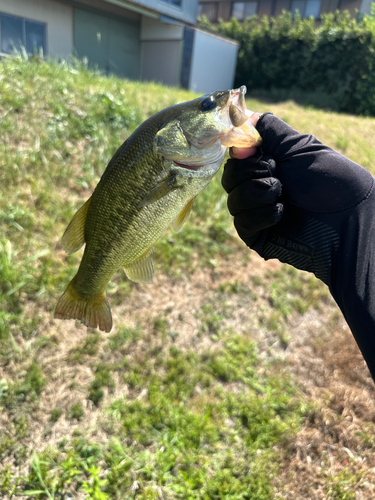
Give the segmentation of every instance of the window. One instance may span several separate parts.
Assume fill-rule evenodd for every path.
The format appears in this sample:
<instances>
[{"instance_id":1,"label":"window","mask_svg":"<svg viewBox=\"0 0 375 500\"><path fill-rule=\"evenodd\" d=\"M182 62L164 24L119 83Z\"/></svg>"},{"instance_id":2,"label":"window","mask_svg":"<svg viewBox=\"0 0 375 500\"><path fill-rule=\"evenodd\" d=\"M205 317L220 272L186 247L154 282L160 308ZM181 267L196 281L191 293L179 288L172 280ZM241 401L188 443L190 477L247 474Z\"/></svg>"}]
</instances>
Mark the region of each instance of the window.
<instances>
[{"instance_id":1,"label":"window","mask_svg":"<svg viewBox=\"0 0 375 500\"><path fill-rule=\"evenodd\" d=\"M45 55L46 51L46 25L42 23L31 21L18 17L0 14L0 51L7 53L11 53L25 47L27 53L33 54L38 53L42 50Z\"/></svg>"},{"instance_id":2,"label":"window","mask_svg":"<svg viewBox=\"0 0 375 500\"><path fill-rule=\"evenodd\" d=\"M321 0L293 0L292 5L292 12L293 18L296 14L297 9L302 17L306 18L310 17L319 18L321 4Z\"/></svg>"},{"instance_id":3,"label":"window","mask_svg":"<svg viewBox=\"0 0 375 500\"><path fill-rule=\"evenodd\" d=\"M182 0L160 0L164 3L170 4L176 7L177 7L181 8Z\"/></svg>"},{"instance_id":4,"label":"window","mask_svg":"<svg viewBox=\"0 0 375 500\"><path fill-rule=\"evenodd\" d=\"M247 17L255 15L257 12L258 3L256 2L233 2L232 7L232 16L240 21L241 21L247 18Z\"/></svg>"},{"instance_id":5,"label":"window","mask_svg":"<svg viewBox=\"0 0 375 500\"><path fill-rule=\"evenodd\" d=\"M320 13L321 1L322 0L307 0L306 5L305 13L305 17L310 17L319 18Z\"/></svg>"},{"instance_id":6,"label":"window","mask_svg":"<svg viewBox=\"0 0 375 500\"><path fill-rule=\"evenodd\" d=\"M201 3L199 6L199 11L198 15L200 16L205 15L208 19L208 20L212 22L216 22L218 19L218 2L204 2L206 3Z\"/></svg>"}]
</instances>

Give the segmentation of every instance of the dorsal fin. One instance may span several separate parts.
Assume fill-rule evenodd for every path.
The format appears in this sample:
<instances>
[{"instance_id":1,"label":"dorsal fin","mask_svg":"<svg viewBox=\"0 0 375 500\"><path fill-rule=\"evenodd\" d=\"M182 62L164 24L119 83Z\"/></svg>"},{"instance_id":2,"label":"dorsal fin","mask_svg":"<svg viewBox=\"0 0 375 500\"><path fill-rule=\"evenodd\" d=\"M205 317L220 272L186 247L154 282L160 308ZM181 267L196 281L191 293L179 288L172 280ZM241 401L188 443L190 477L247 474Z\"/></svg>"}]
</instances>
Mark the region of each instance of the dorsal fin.
<instances>
[{"instance_id":1,"label":"dorsal fin","mask_svg":"<svg viewBox=\"0 0 375 500\"><path fill-rule=\"evenodd\" d=\"M84 229L88 210L91 200L91 196L80 209L76 213L69 224L64 233L61 242L63 248L69 255L79 250L85 242L84 233Z\"/></svg>"},{"instance_id":2,"label":"dorsal fin","mask_svg":"<svg viewBox=\"0 0 375 500\"><path fill-rule=\"evenodd\" d=\"M154 272L154 259L153 255L154 251L154 248L151 248L137 260L125 266L124 267L125 272L129 279L137 283L145 284L153 282Z\"/></svg>"},{"instance_id":3,"label":"dorsal fin","mask_svg":"<svg viewBox=\"0 0 375 500\"><path fill-rule=\"evenodd\" d=\"M196 197L195 197L190 200L177 217L174 221L173 224L173 228L176 233L180 230L190 214Z\"/></svg>"}]
</instances>

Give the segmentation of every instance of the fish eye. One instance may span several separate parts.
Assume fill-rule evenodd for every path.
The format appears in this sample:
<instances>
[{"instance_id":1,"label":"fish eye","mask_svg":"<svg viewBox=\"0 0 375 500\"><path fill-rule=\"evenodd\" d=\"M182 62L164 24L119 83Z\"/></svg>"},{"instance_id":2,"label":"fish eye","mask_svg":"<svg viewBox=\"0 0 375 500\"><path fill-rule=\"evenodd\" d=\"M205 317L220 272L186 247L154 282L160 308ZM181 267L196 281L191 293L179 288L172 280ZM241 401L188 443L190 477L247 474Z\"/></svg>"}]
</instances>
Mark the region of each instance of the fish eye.
<instances>
[{"instance_id":1,"label":"fish eye","mask_svg":"<svg viewBox=\"0 0 375 500\"><path fill-rule=\"evenodd\" d=\"M216 102L213 96L209 96L202 101L200 107L202 111L208 111L216 107Z\"/></svg>"}]
</instances>

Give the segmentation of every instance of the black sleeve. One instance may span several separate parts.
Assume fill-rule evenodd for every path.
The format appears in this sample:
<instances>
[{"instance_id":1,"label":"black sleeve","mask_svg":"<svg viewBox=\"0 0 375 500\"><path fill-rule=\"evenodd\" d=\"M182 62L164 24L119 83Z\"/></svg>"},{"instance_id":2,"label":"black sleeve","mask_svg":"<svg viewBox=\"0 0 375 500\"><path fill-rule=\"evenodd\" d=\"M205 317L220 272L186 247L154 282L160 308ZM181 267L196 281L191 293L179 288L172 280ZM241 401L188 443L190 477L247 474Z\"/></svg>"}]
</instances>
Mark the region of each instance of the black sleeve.
<instances>
[{"instance_id":1,"label":"black sleeve","mask_svg":"<svg viewBox=\"0 0 375 500\"><path fill-rule=\"evenodd\" d=\"M264 114L258 121L257 128L263 139L263 152L275 158L277 166L276 175L280 180L283 187L284 214L280 222L271 228L256 250L266 258L278 258L282 261L313 272L328 285L331 293L341 310L360 348L372 375L375 380L375 199L374 178L367 170L322 144L310 135L301 135L281 120L270 114ZM308 261L304 252L303 245L312 247ZM294 253L291 261L287 251L288 247ZM307 261L307 267L302 263Z\"/></svg>"}]
</instances>

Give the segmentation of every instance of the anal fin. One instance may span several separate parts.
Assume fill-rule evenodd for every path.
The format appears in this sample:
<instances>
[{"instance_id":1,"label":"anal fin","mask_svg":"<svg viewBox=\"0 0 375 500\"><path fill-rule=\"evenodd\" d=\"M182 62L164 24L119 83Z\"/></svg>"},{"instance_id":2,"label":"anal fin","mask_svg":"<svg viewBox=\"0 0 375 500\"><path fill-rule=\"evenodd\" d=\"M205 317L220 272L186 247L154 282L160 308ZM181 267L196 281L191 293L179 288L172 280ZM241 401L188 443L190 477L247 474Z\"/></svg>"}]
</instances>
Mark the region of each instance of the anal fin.
<instances>
[{"instance_id":1,"label":"anal fin","mask_svg":"<svg viewBox=\"0 0 375 500\"><path fill-rule=\"evenodd\" d=\"M177 217L173 222L173 228L176 233L180 230L190 214L196 197L195 197L190 200Z\"/></svg>"},{"instance_id":2,"label":"anal fin","mask_svg":"<svg viewBox=\"0 0 375 500\"><path fill-rule=\"evenodd\" d=\"M153 280L155 270L154 269L154 259L153 255L154 251L154 248L151 248L137 260L132 263L123 267L128 278L136 283L145 284L151 283Z\"/></svg>"},{"instance_id":3,"label":"anal fin","mask_svg":"<svg viewBox=\"0 0 375 500\"><path fill-rule=\"evenodd\" d=\"M91 196L80 209L76 213L73 217L65 231L62 238L61 242L63 248L69 255L79 250L85 242L84 231L85 224L88 210L91 200Z\"/></svg>"}]
</instances>

